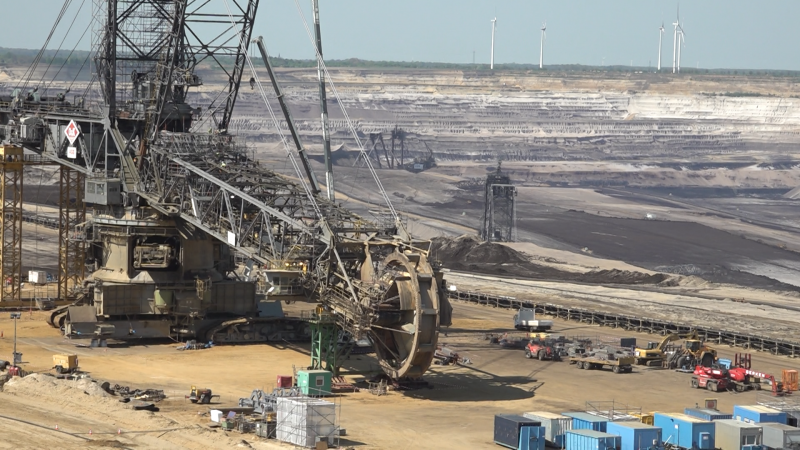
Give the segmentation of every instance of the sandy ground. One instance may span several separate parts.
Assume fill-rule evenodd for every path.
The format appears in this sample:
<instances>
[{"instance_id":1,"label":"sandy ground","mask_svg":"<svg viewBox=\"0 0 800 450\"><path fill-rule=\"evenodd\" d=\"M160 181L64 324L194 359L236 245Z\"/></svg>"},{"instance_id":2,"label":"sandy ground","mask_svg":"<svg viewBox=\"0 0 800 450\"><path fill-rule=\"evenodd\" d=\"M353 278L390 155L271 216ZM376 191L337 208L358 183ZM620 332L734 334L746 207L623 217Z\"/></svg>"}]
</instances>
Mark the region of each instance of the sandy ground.
<instances>
[{"instance_id":1,"label":"sandy ground","mask_svg":"<svg viewBox=\"0 0 800 450\"><path fill-rule=\"evenodd\" d=\"M165 389L171 398L163 402L159 413L131 411L115 399L94 395L95 390L80 386L82 390L54 389L44 384L19 387L7 386L0 395L0 430L4 437L0 448L41 448L48 445L63 448L239 448L285 448L249 435L207 430L207 409L190 404L182 398L191 384L206 386L222 395L221 404L230 405L255 388L271 388L277 375L291 373L292 365L302 367L308 364L306 349L259 345L220 347L194 352L177 352L172 344L138 344L100 349L77 348L44 324L40 313L25 314L19 325L19 345L27 370L47 371L54 352L74 352L80 355L80 365L96 379L137 387ZM341 426L347 429L348 438L341 445L367 449L446 448L492 449L492 415L537 410L563 411L587 409L586 401L615 401L651 411L679 411L710 396L707 392L690 390L687 374L639 368L632 375L581 371L565 363L526 360L520 350L504 350L488 344L483 335L488 331L508 331L513 311L457 303L454 324L439 339L474 362L468 366L433 366L426 378L435 388L373 396L365 391L337 396ZM557 332L568 335L633 336L644 342L659 338L556 320ZM759 353L753 356L755 369L773 373L798 366L796 361ZM730 410L734 404L755 403L756 393L718 394L721 410ZM346 365L351 380L364 378L352 371L368 370L375 363L370 356L357 356ZM11 353L11 323L5 315L0 320L5 337L0 340L0 354ZM731 356L733 349L719 348L722 357Z\"/></svg>"}]
</instances>

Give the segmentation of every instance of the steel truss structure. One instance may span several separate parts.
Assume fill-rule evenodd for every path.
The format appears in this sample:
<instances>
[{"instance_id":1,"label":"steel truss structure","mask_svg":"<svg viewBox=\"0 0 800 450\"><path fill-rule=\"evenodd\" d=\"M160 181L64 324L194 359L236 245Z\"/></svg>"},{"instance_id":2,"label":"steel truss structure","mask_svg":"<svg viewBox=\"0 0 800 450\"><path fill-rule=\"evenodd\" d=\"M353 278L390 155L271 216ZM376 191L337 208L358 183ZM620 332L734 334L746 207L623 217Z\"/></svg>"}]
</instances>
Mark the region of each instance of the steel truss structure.
<instances>
[{"instance_id":1,"label":"steel truss structure","mask_svg":"<svg viewBox=\"0 0 800 450\"><path fill-rule=\"evenodd\" d=\"M495 173L488 175L485 183L483 224L480 237L489 242L513 242L517 241L516 230L516 201L517 191L516 186L511 184L510 177L501 172L500 162Z\"/></svg>"},{"instance_id":2,"label":"steel truss structure","mask_svg":"<svg viewBox=\"0 0 800 450\"><path fill-rule=\"evenodd\" d=\"M161 271L173 267L179 239L194 242L208 236L249 259L263 270L287 267L304 267L297 272L307 299L320 303L354 339L371 338L384 371L393 378L421 378L432 362L438 336L440 302L444 302L439 266L428 259L429 242L410 238L390 204L394 222L388 225L364 219L252 160L246 147L227 131L245 66L259 0L95 0L95 41L97 74L104 104L88 107L81 101L71 103L61 98L32 98L21 91L0 103L0 137L65 167L62 173L62 205L74 205L68 214L62 209L60 267L65 275L61 295L77 282L83 241L92 242L95 267L110 261L125 265L132 259ZM230 277L214 281L211 289L187 298L183 280L170 283L182 303L158 296L159 304L124 300L119 312L140 304L151 315L182 308L182 319L173 325L181 330L204 318L203 306L221 280L241 284ZM190 90L204 83L195 71L203 64L224 75L224 86L208 105L188 104ZM127 266L95 271L107 280L93 291L119 296L127 292L112 289L114 283L134 280L137 271ZM73 119L82 132L74 144L78 154L69 158L64 130ZM84 225L83 195L92 195L95 221L102 220L102 226ZM155 231L171 226L173 231L158 237ZM110 311L115 302L103 300L102 307ZM243 313L249 306L237 305ZM87 193L82 192L84 176Z\"/></svg>"},{"instance_id":3,"label":"steel truss structure","mask_svg":"<svg viewBox=\"0 0 800 450\"><path fill-rule=\"evenodd\" d=\"M2 301L20 301L20 290L22 258L22 232L23 152L21 147L5 146L0 148L0 180L2 216L0 216L0 282L2 282Z\"/></svg>"},{"instance_id":4,"label":"steel truss structure","mask_svg":"<svg viewBox=\"0 0 800 450\"><path fill-rule=\"evenodd\" d=\"M22 222L41 224L53 229L60 229L59 221L41 217L31 213L25 213L22 206L24 167L32 165L52 165L57 164L50 160L36 155L25 155L22 147L6 146L0 146L0 184L3 190L0 205L0 277L4 287L0 293L0 301L21 301L20 284L22 277ZM82 258L79 264L84 264Z\"/></svg>"},{"instance_id":5,"label":"steel truss structure","mask_svg":"<svg viewBox=\"0 0 800 450\"><path fill-rule=\"evenodd\" d=\"M72 297L70 290L79 287L85 276L85 236L81 236L77 231L80 227L84 227L86 222L86 206L84 202L84 176L81 172L62 165L60 172L59 225L58 229L59 243L59 259L58 298L65 298Z\"/></svg>"}]
</instances>

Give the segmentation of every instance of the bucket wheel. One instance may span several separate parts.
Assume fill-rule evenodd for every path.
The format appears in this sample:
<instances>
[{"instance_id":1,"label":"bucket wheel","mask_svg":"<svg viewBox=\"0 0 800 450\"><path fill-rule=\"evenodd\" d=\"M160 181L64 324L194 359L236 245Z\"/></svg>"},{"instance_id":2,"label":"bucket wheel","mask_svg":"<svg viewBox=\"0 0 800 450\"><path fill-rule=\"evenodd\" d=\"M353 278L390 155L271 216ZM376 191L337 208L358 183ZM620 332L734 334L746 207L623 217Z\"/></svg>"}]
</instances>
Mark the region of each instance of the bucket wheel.
<instances>
[{"instance_id":1,"label":"bucket wheel","mask_svg":"<svg viewBox=\"0 0 800 450\"><path fill-rule=\"evenodd\" d=\"M371 324L370 335L380 364L385 373L393 379L417 379L422 377L432 363L438 338L439 314L439 303L438 290L432 268L425 255L420 253L402 253L395 251L387 256L381 263L379 282L388 288L383 300L377 307L377 317Z\"/></svg>"}]
</instances>

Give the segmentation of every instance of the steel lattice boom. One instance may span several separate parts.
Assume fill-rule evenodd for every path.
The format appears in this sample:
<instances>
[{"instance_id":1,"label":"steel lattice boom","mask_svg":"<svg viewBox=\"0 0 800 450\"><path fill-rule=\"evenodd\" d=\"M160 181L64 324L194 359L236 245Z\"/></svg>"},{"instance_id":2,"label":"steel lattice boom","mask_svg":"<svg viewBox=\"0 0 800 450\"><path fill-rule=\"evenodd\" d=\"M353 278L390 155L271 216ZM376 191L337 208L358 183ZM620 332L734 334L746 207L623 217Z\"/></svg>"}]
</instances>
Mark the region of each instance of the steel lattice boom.
<instances>
[{"instance_id":1,"label":"steel lattice boom","mask_svg":"<svg viewBox=\"0 0 800 450\"><path fill-rule=\"evenodd\" d=\"M91 273L84 292L68 310L54 312L50 322L74 336L91 334L122 339L165 336L213 339L218 342L251 342L293 339L300 330L292 323L258 315L259 299L319 301L351 336L371 338L384 371L394 378L421 377L431 364L437 341L441 312L449 317L439 267L428 259L429 242L411 239L397 221L382 223L366 220L319 195L318 189L277 174L250 157L247 148L227 131L246 64L253 66L247 55L259 0L95 0L95 62L104 104L87 106L82 99L46 98L18 90L0 102L0 137L65 167L71 192L92 206L90 221L65 224L72 247L64 251L65 260L77 258L77 248L87 242L86 270ZM204 84L199 73L224 74L220 91L214 96L192 96L190 90ZM71 145L63 133L72 119L80 127L81 134ZM233 252L244 256L246 268L234 263ZM189 104L189 99L213 98L209 104ZM85 177L85 186L74 186L79 177ZM308 179L315 180L307 164Z\"/></svg>"}]
</instances>

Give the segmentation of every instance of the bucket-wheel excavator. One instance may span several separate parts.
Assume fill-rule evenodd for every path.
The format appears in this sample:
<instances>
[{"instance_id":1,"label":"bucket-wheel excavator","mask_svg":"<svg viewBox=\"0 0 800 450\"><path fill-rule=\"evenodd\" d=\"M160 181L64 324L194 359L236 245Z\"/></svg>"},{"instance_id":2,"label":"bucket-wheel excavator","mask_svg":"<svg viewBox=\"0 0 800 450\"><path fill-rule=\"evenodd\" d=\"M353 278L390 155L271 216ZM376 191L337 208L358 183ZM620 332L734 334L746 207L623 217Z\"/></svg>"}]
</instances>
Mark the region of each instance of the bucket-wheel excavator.
<instances>
[{"instance_id":1,"label":"bucket-wheel excavator","mask_svg":"<svg viewBox=\"0 0 800 450\"><path fill-rule=\"evenodd\" d=\"M249 67L257 79L248 51L259 0L192 1L184 0L96 0L95 5L95 71L101 98L96 104L87 93L52 92L48 97L26 81L0 102L0 137L5 145L24 149L27 155L57 163L73 188L70 200L72 209L91 207L86 220L70 224L70 241L91 274L81 283L73 283L64 296L76 300L70 307L56 311L50 321L71 337L212 339L218 342L264 342L289 339L308 330L303 321L259 316L260 300L301 300L320 303L339 327L357 339L369 337L384 371L392 378L420 378L429 367L435 354L439 325L449 316L438 264L428 258L429 243L409 236L376 176L377 187L368 187L384 195L388 221L364 219L321 195L296 134L296 149L289 149L289 159L303 163L295 180L278 174L253 158L251 150L229 130L243 73ZM204 86L202 72L224 79Z\"/></svg>"}]
</instances>

